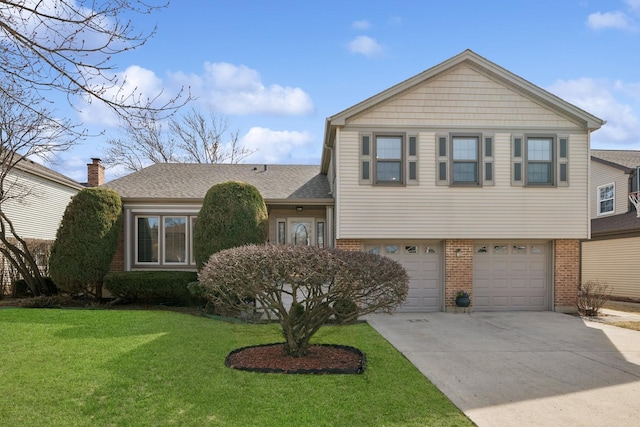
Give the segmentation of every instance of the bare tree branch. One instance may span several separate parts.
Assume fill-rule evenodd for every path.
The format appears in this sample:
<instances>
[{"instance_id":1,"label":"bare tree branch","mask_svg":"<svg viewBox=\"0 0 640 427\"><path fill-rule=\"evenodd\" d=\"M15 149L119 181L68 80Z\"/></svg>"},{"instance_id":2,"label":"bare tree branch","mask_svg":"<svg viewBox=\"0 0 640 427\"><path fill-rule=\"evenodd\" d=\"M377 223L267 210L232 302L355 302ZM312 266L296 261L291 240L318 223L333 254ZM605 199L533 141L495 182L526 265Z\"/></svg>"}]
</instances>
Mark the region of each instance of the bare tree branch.
<instances>
[{"instance_id":1,"label":"bare tree branch","mask_svg":"<svg viewBox=\"0 0 640 427\"><path fill-rule=\"evenodd\" d=\"M191 98L179 93L162 100L162 94L143 94L138 88L126 89L126 81L119 81L115 69L114 56L140 47L157 32L155 27L148 32L135 32L129 16L152 13L166 7L169 3L150 4L145 1L121 0L89 1L76 0L0 0L0 81L9 82L11 87L19 86L30 95L30 99L50 100L51 91L65 93L72 106L77 106L81 99L90 102L97 101L106 104L120 119L127 120L149 111L170 114ZM16 94L11 91L7 91L4 82L0 87L0 93L9 98ZM14 98L15 102L28 106L23 99Z\"/></svg>"},{"instance_id":2,"label":"bare tree branch","mask_svg":"<svg viewBox=\"0 0 640 427\"><path fill-rule=\"evenodd\" d=\"M226 163L237 163L254 152L240 145L238 138L239 131L229 132L228 120L220 116L212 109L207 117L194 108L180 117L172 117L169 121L167 130L163 129L163 122L154 113L150 113L135 123L123 123L122 137L109 139L104 161L107 166L119 165L130 171L137 171L150 164L161 163L201 163L205 164Z\"/></svg>"}]
</instances>

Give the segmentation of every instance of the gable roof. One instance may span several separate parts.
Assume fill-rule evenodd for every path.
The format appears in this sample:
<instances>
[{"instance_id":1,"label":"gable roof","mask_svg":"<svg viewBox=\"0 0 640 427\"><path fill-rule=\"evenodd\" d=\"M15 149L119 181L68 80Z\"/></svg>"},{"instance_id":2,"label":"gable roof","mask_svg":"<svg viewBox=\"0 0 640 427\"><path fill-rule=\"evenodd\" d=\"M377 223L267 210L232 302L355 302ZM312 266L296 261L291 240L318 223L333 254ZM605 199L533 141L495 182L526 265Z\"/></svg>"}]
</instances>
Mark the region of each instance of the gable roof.
<instances>
[{"instance_id":1,"label":"gable roof","mask_svg":"<svg viewBox=\"0 0 640 427\"><path fill-rule=\"evenodd\" d=\"M531 100L566 117L572 121L579 124L586 130L596 130L607 122L571 104L484 58L468 49L461 53L427 70L365 100L337 114L326 119L325 132L321 168L322 173L327 171L330 158L330 150L334 145L336 128L346 124L347 120L367 110L386 102L390 99L464 63L472 67L487 76L511 88Z\"/></svg>"},{"instance_id":2,"label":"gable roof","mask_svg":"<svg viewBox=\"0 0 640 427\"><path fill-rule=\"evenodd\" d=\"M209 188L216 184L228 181L243 181L255 186L267 203L279 203L334 204L326 175L320 174L317 165L276 165L234 164L193 164L163 163L153 165L131 174L104 184L103 187L112 189L118 192L124 201L168 201L201 202Z\"/></svg>"},{"instance_id":3,"label":"gable roof","mask_svg":"<svg viewBox=\"0 0 640 427\"><path fill-rule=\"evenodd\" d=\"M64 175L46 167L25 157L14 153L13 156L19 156L20 160L15 163L14 168L17 171L22 171L65 186L77 190L81 190L85 188L85 186L78 182ZM13 160L11 160L12 164Z\"/></svg>"},{"instance_id":4,"label":"gable roof","mask_svg":"<svg viewBox=\"0 0 640 427\"><path fill-rule=\"evenodd\" d=\"M591 149L591 159L600 163L625 171L626 173L630 173L640 166L640 150L595 150Z\"/></svg>"}]
</instances>

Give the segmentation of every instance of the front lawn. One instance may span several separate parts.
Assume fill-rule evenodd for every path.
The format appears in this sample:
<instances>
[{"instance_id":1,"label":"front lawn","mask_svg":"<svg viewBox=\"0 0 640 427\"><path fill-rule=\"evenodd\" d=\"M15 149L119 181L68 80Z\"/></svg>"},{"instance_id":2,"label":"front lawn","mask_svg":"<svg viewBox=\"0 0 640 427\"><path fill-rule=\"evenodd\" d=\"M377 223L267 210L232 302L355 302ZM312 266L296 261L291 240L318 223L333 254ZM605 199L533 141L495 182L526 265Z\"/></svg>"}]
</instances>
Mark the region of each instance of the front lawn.
<instances>
[{"instance_id":1,"label":"front lawn","mask_svg":"<svg viewBox=\"0 0 640 427\"><path fill-rule=\"evenodd\" d=\"M0 309L0 423L7 426L305 426L464 426L473 424L401 355L366 323L344 327L329 326L321 329L314 341L355 346L366 353L368 365L364 375L300 375L262 374L232 370L224 366L224 358L233 349L250 345L282 341L277 325L256 325L234 324L179 313L159 311L26 309Z\"/></svg>"}]
</instances>

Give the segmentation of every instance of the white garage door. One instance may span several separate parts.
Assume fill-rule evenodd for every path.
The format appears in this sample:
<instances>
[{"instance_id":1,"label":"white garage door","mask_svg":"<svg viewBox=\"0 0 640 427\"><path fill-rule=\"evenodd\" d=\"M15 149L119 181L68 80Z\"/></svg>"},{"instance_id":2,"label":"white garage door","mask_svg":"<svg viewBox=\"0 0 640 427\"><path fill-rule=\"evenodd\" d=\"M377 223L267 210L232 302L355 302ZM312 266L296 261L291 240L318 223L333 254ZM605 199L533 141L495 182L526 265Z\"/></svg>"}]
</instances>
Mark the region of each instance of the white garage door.
<instances>
[{"instance_id":1,"label":"white garage door","mask_svg":"<svg viewBox=\"0 0 640 427\"><path fill-rule=\"evenodd\" d=\"M549 266L550 246L548 242L483 242L474 244L473 273L473 306L475 311L511 311L522 310L543 311L549 309Z\"/></svg>"},{"instance_id":2,"label":"white garage door","mask_svg":"<svg viewBox=\"0 0 640 427\"><path fill-rule=\"evenodd\" d=\"M441 268L442 246L440 242L371 242L365 244L365 251L389 257L401 263L408 273L410 280L407 302L397 311L410 312L427 312L440 310Z\"/></svg>"}]
</instances>

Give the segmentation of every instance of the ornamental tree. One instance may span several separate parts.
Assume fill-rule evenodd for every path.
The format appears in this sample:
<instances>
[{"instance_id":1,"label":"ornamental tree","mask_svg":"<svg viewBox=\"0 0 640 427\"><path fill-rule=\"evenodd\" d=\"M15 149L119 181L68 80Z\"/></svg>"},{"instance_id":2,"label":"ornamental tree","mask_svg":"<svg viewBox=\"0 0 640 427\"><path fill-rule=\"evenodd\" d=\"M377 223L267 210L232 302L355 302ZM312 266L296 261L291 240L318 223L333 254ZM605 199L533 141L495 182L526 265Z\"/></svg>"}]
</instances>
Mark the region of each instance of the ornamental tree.
<instances>
[{"instance_id":1,"label":"ornamental tree","mask_svg":"<svg viewBox=\"0 0 640 427\"><path fill-rule=\"evenodd\" d=\"M253 185L243 182L229 181L215 185L208 190L196 220L194 235L194 256L198 270L215 253L222 250L248 244L258 244L267 242L268 224L268 216L266 206L260 192Z\"/></svg>"},{"instance_id":2,"label":"ornamental tree","mask_svg":"<svg viewBox=\"0 0 640 427\"><path fill-rule=\"evenodd\" d=\"M271 319L275 318L279 320L286 343L285 348L288 354L296 357L305 355L310 345L310 338L333 317L340 323L346 323L354 320L359 316L374 312L392 312L406 300L409 280L405 269L396 261L374 254L333 249L322 249L310 246L272 245L248 245L214 253L198 274L199 283L191 285L191 291L205 297L217 308L234 313L251 313Z\"/></svg>"},{"instance_id":3,"label":"ornamental tree","mask_svg":"<svg viewBox=\"0 0 640 427\"><path fill-rule=\"evenodd\" d=\"M120 226L122 218L122 206L120 197L116 191L100 188L88 188L79 192L67 206L53 245L49 261L49 272L52 279L61 290L71 293L83 293L92 295L97 299L102 298L102 283L117 249Z\"/></svg>"}]
</instances>

